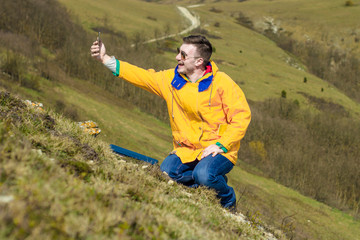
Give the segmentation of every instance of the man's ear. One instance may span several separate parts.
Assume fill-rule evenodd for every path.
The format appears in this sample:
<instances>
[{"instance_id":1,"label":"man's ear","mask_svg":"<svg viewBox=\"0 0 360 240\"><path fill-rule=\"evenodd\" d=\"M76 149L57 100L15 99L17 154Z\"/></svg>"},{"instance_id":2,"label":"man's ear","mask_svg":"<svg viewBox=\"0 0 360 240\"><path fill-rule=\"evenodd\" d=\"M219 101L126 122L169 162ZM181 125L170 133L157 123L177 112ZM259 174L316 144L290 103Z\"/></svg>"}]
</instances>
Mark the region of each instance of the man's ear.
<instances>
[{"instance_id":1,"label":"man's ear","mask_svg":"<svg viewBox=\"0 0 360 240\"><path fill-rule=\"evenodd\" d=\"M197 58L195 62L196 67L200 67L199 66L203 65L204 61L204 59L202 58Z\"/></svg>"}]
</instances>

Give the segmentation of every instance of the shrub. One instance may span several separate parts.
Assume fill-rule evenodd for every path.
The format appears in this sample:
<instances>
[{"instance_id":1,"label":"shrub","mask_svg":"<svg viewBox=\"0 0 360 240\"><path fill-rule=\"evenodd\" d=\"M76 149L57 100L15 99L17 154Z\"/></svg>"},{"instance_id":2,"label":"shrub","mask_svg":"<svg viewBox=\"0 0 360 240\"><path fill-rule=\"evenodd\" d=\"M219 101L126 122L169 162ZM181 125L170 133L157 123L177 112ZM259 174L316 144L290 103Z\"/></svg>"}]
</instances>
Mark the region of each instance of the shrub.
<instances>
[{"instance_id":1,"label":"shrub","mask_svg":"<svg viewBox=\"0 0 360 240\"><path fill-rule=\"evenodd\" d=\"M265 160L267 156L267 152L265 148L264 143L260 141L251 141L249 144L250 149L259 156L260 156L262 161L266 161Z\"/></svg>"},{"instance_id":2,"label":"shrub","mask_svg":"<svg viewBox=\"0 0 360 240\"><path fill-rule=\"evenodd\" d=\"M350 115L349 113L342 105L325 100L324 99L313 96L310 95L304 92L297 92L307 98L312 105L323 113L331 115L335 115L345 117L349 117ZM323 92L323 87L322 90Z\"/></svg>"},{"instance_id":3,"label":"shrub","mask_svg":"<svg viewBox=\"0 0 360 240\"><path fill-rule=\"evenodd\" d=\"M54 50L60 48L66 40L67 36L73 34L73 32L71 28L73 25L66 9L56 1L41 1L19 0L14 0L12 1L6 1L2 3L2 10L7 13L5 16L0 18L0 29L14 33L22 34L32 39L35 39L49 48ZM31 21L26 17L23 16L31 16Z\"/></svg>"},{"instance_id":4,"label":"shrub","mask_svg":"<svg viewBox=\"0 0 360 240\"><path fill-rule=\"evenodd\" d=\"M147 16L147 19L154 21L157 21L157 18L152 16Z\"/></svg>"},{"instance_id":5,"label":"shrub","mask_svg":"<svg viewBox=\"0 0 360 240\"><path fill-rule=\"evenodd\" d=\"M237 15L236 19L235 17L236 23L237 23L248 28L253 29L253 23L250 19L250 18L245 15L243 14L245 13L239 12Z\"/></svg>"},{"instance_id":6,"label":"shrub","mask_svg":"<svg viewBox=\"0 0 360 240\"><path fill-rule=\"evenodd\" d=\"M199 34L204 35L208 38L215 39L221 39L223 38L219 36L214 34L209 33L209 31L205 29L198 27L200 28L195 29L190 33L195 34Z\"/></svg>"},{"instance_id":7,"label":"shrub","mask_svg":"<svg viewBox=\"0 0 360 240\"><path fill-rule=\"evenodd\" d=\"M36 75L25 76L21 81L21 86L25 86L24 87L39 91L40 89L40 77Z\"/></svg>"},{"instance_id":8,"label":"shrub","mask_svg":"<svg viewBox=\"0 0 360 240\"><path fill-rule=\"evenodd\" d=\"M349 0L348 0L345 2L345 6L354 6L354 5L353 1Z\"/></svg>"},{"instance_id":9,"label":"shrub","mask_svg":"<svg viewBox=\"0 0 360 240\"><path fill-rule=\"evenodd\" d=\"M21 34L6 32L0 30L0 41L4 49L7 49L12 51L23 55L27 57L30 57L39 56L40 54L39 44L33 39L27 37Z\"/></svg>"},{"instance_id":10,"label":"shrub","mask_svg":"<svg viewBox=\"0 0 360 240\"><path fill-rule=\"evenodd\" d=\"M67 105L64 110L64 112L63 112L65 116L75 121L80 121L80 119L77 108L75 106L71 105Z\"/></svg>"},{"instance_id":11,"label":"shrub","mask_svg":"<svg viewBox=\"0 0 360 240\"><path fill-rule=\"evenodd\" d=\"M223 11L223 10L215 8L216 7L212 7L209 11L216 13L222 13Z\"/></svg>"},{"instance_id":12,"label":"shrub","mask_svg":"<svg viewBox=\"0 0 360 240\"><path fill-rule=\"evenodd\" d=\"M321 43L311 40L309 40L304 43L296 41L292 38L292 33L284 31L276 33L269 31L265 31L264 35L276 42L278 46L298 57L307 67L311 73L335 85L339 89L345 92L345 94L356 101L360 102L360 85L358 84L360 81L360 60L355 54L344 52L334 47L330 48L324 47Z\"/></svg>"},{"instance_id":13,"label":"shrub","mask_svg":"<svg viewBox=\"0 0 360 240\"><path fill-rule=\"evenodd\" d=\"M20 54L14 53L10 51L7 51L6 54L6 58L4 62L0 66L2 71L10 75L12 79L19 81L21 80L23 74L24 74L26 67L25 59Z\"/></svg>"},{"instance_id":14,"label":"shrub","mask_svg":"<svg viewBox=\"0 0 360 240\"><path fill-rule=\"evenodd\" d=\"M278 98L256 103L249 101L252 111L252 120L239 152L239 158L261 170L266 175L285 185L297 190L304 194L326 203L331 206L346 210L352 209L354 215L359 214L360 198L360 148L360 123L339 110L334 110L337 106L332 103L327 103L316 98L311 101L312 104L319 105L321 111L317 114L300 109L297 103L283 98Z\"/></svg>"}]
</instances>

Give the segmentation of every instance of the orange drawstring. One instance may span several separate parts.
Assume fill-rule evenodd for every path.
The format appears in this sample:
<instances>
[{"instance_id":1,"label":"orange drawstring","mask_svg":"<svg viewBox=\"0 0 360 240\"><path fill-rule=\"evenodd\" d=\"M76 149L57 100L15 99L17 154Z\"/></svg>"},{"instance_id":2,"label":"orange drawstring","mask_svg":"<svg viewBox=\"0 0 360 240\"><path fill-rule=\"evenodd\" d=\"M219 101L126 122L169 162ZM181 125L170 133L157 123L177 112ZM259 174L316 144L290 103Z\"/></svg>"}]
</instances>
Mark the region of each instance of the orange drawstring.
<instances>
[{"instance_id":1,"label":"orange drawstring","mask_svg":"<svg viewBox=\"0 0 360 240\"><path fill-rule=\"evenodd\" d=\"M209 100L209 107L211 110L211 99L213 87L213 83L211 83L211 88Z\"/></svg>"}]
</instances>

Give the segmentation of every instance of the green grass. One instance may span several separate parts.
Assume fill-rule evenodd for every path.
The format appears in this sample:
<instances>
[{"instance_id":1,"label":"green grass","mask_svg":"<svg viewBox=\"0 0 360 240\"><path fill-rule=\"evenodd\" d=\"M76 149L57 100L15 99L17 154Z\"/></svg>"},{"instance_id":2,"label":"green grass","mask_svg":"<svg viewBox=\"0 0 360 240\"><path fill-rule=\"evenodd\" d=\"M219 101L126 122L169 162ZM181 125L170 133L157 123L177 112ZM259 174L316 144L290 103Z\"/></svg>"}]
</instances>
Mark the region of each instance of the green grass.
<instances>
[{"instance_id":1,"label":"green grass","mask_svg":"<svg viewBox=\"0 0 360 240\"><path fill-rule=\"evenodd\" d=\"M12 90L32 100L43 102L46 108L54 103L47 102L55 96L77 109L81 120L92 120L98 123L102 132L96 140L81 135L73 123L59 116L55 117L58 125L57 129L61 134L75 136L80 142L89 144L102 157L100 162L84 159L81 147L75 147L56 136L38 134L39 129L26 127L19 132L0 122L2 135L0 147L8 146L14 157L6 160L11 180L1 181L1 193L14 195L16 200L8 205L0 205L3 219L10 219L0 230L0 234L14 233L13 237L23 238L28 233L37 238L56 236L66 238L84 237L89 238L110 238L115 234L121 237L136 238L143 236L159 238L199 238L208 239L212 234L215 239L224 233L216 226L227 226L229 220L223 218L212 194L202 189L198 192L176 186L170 188L154 169L144 171L129 163L122 166L107 148L108 143L116 144L161 160L171 151L171 131L167 125L140 111L129 103L118 99L99 88L81 80L68 78L66 82L51 82L42 78L40 92L12 85ZM286 90L288 98L299 100L303 107L309 103L299 91L318 97L329 99L346 107L351 113L360 114L359 105L321 79L291 66L284 61L290 56L265 37L235 23L229 12L246 11L250 17L266 14L270 11L277 18L283 15L285 20L291 20L291 14L299 11L284 11L298 7L301 14L311 22L295 26L298 31L305 28L311 30L311 23L321 22L311 6L316 4L304 1L275 1L254 1L239 3L235 1L205 2L205 6L192 9L200 16L204 28L221 39L210 38L217 50L213 58L220 68L238 82L249 99L257 101L280 96L282 90ZM241 196L239 208L255 221L266 222L286 232L290 238L295 231L297 239L331 239L335 238L356 239L359 234L359 223L347 215L303 196L270 180L245 172L236 167L230 174L230 182L238 191L236 196ZM87 30L104 23L103 19L106 14L109 26L130 35L143 30L151 39L156 28L162 29L169 22L172 27L169 32L176 32L187 24L178 13L174 5L166 5L129 0L98 2L78 1L62 1L80 20ZM340 1L319 2L326 15L329 9ZM174 53L164 52L163 59L175 66ZM228 230L238 235L240 227L231 222ZM31 151L34 147L43 149L44 155L39 156ZM219 14L208 11L213 6L225 12ZM1 85L10 86L9 79L2 76ZM37 134L32 138L21 135L21 131ZM203 227L194 232L191 226L199 223ZM337 5L335 10L344 14L345 9ZM358 6L345 11L351 16L350 11L358 11ZM156 14L157 21L146 18ZM202 201L200 207L193 201ZM72 160L63 164L66 157ZM219 27L213 26L217 22L221 23ZM303 84L304 76L309 80ZM188 193L195 195L188 199ZM180 5L186 1L176 1ZM288 216L287 222L280 224ZM158 188L153 187L152 180ZM349 20L349 26L354 23Z\"/></svg>"},{"instance_id":2,"label":"green grass","mask_svg":"<svg viewBox=\"0 0 360 240\"><path fill-rule=\"evenodd\" d=\"M0 185L1 189L0 200L0 239L72 239L76 238L89 239L253 239L263 239L262 232L246 223L237 222L221 208L213 192L204 188L192 189L169 183L169 178L160 172L158 167L122 159L110 151L107 143L82 132L77 123L65 119L60 115L27 107L22 101L4 92L0 92L0 163Z\"/></svg>"},{"instance_id":3,"label":"green grass","mask_svg":"<svg viewBox=\"0 0 360 240\"><path fill-rule=\"evenodd\" d=\"M331 236L344 236L344 239L353 239L358 233L359 222L353 220L350 216L326 206L278 184L273 181L246 172L236 166L229 176L231 186L235 188L240 199L238 209L256 222L269 225L277 229L281 229L290 236L294 234L298 237L309 236L319 239L331 239ZM92 120L97 122L102 130L101 134L97 137L96 142L108 141L102 144L103 147L111 143L157 158L161 161L171 149L170 127L156 119L141 112L128 103L114 97L93 85L77 79L72 79L72 84L55 83L55 87L47 81L42 90L44 98L42 101L47 109L46 94L60 94L65 102L73 104L82 111L81 116L87 117L81 120ZM58 153L45 153L51 158L64 157L68 151L74 156L78 156L72 145L58 139L52 139L52 143L40 149L44 151L54 151ZM67 134L74 136L73 130L78 134L75 123L64 120L59 116L62 121L58 121L61 129L66 129ZM41 182L51 176L42 173L34 179L30 181L32 186L35 180ZM76 169L84 169L84 167L77 166L75 161L69 171L76 175ZM291 215L291 222L287 225L282 224L283 219ZM47 138L34 135L36 139L41 139L41 142L48 142ZM57 151L59 147L71 148L65 151ZM175 210L175 215L181 215L183 211ZM41 189L47 187L40 184L34 184ZM129 181L134 181L138 176L129 177ZM160 198L164 198L162 191L157 193ZM119 160L108 160L110 165ZM191 206L189 212L194 213L195 209ZM20 185L17 191L21 191L24 186ZM85 191L85 186L78 191ZM73 201L70 196L67 201ZM32 129L28 132L37 132ZM163 214L160 209L158 214ZM100 206L90 208L102 208ZM141 207L142 211L148 211ZM71 218L78 219L73 215ZM72 178L71 174L63 177L67 176ZM73 208L67 204L66 207ZM71 224L67 222L63 225Z\"/></svg>"},{"instance_id":4,"label":"green grass","mask_svg":"<svg viewBox=\"0 0 360 240\"><path fill-rule=\"evenodd\" d=\"M344 49L351 49L359 54L359 45L354 39L360 36L360 32L355 27L358 23L358 16L360 12L360 5L354 1L355 6L351 7L345 7L345 0L337 0L331 1L321 0L314 2L303 0L290 1L282 0L271 1L261 0L254 1L245 1L240 3L236 1L223 1L214 5L225 12L229 12L242 11L253 20L255 26L261 27L264 22L264 17L271 17L283 28L288 31L293 33L296 38L304 41L309 37L317 41L322 41L330 45L339 46Z\"/></svg>"},{"instance_id":5,"label":"green grass","mask_svg":"<svg viewBox=\"0 0 360 240\"><path fill-rule=\"evenodd\" d=\"M359 39L360 33L357 29L358 20L358 16L360 12L360 5L358 1L352 1L355 5L351 7L345 7L345 0L335 0L331 1L321 0L316 1L298 0L273 0L275 1L260 0L242 1L232 0L226 1L204 1L204 5L195 9L208 9L215 8L223 12L217 15L227 16L241 12L251 19L255 27L260 29L266 26L264 17L272 17L277 24L284 29L293 33L293 36L302 41L310 38L317 41L322 41L330 45L340 46L343 49L350 49L359 55L359 44L355 40L356 36ZM177 4L189 5L195 1L177 1Z\"/></svg>"},{"instance_id":6,"label":"green grass","mask_svg":"<svg viewBox=\"0 0 360 240\"><path fill-rule=\"evenodd\" d=\"M184 28L188 23L183 20L178 11L174 5L166 5L137 0L128 0L94 1L80 0L75 2L68 0L60 0L59 2L63 4L70 9L74 16L78 16L82 25L89 31L94 27L104 26L106 22L107 27L118 32L123 32L131 36L138 32L145 33L148 38L153 38L155 29L160 30L163 34L168 24L170 27L170 33L176 33L180 29Z\"/></svg>"},{"instance_id":7,"label":"green grass","mask_svg":"<svg viewBox=\"0 0 360 240\"><path fill-rule=\"evenodd\" d=\"M306 99L297 92L305 92L311 95L333 101L342 105L351 112L358 114L360 113L360 105L349 98L344 94L325 81L303 70L299 70L286 62L286 59L292 58L294 62L298 62L295 58L279 48L273 42L261 35L243 27L236 23L234 18L226 14L219 14L213 13L208 10L213 6L220 9L231 12L236 12L236 9L242 9L242 3L238 3L231 5L227 2L222 1L216 4L205 4L205 6L194 9L200 16L205 29L218 36L223 36L223 39L210 39L213 43L217 50L213 57L215 61L218 59L225 61L225 65L220 63L220 69L226 72L239 84L249 99L257 101L272 97L280 97L282 89L287 92L287 97L291 99L297 99L302 103L308 104ZM220 22L220 27L214 27L215 22ZM308 80L307 84L303 82L305 76ZM251 3L254 1L245 1L247 2ZM226 8L228 3L229 9ZM320 91L323 87L324 91Z\"/></svg>"},{"instance_id":8,"label":"green grass","mask_svg":"<svg viewBox=\"0 0 360 240\"><path fill-rule=\"evenodd\" d=\"M118 145L162 161L168 153L172 151L172 140L170 127L165 123L160 121L154 117L142 112L135 106L110 94L99 87L86 81L79 79L66 77L59 81L51 81L41 78L39 91L32 90L13 83L8 76L0 76L0 87L2 85L12 92L15 92L24 98L29 100L43 103L45 109L56 108L56 101L60 100L64 103L66 107L62 112L69 110L74 111L78 114L77 121L84 121L91 120L97 122L102 133L97 137L106 141L110 144Z\"/></svg>"},{"instance_id":9,"label":"green grass","mask_svg":"<svg viewBox=\"0 0 360 240\"><path fill-rule=\"evenodd\" d=\"M201 239L209 239L207 235L200 229L198 233L187 226L194 221L200 221L192 215L205 211L202 216L208 215L204 224L208 226L227 224L215 217L221 209L211 194L202 189L197 191L176 186L167 187L165 178L160 176L156 169L140 170L141 166L135 166L131 160L122 165L116 157L110 153L106 143L101 140L101 136L112 131L117 134L122 131L100 126L103 132L95 139L83 134L76 124L50 112L55 121L54 130L57 134L49 132L44 121L46 114L30 110L23 110L18 113L23 120L12 128L6 127L7 121L1 120L2 149L9 149L12 154L10 159L2 158L3 164L2 176L6 176L6 180L1 182L3 195L17 196L10 206L11 212L5 211L4 215L13 219L15 226L6 224L0 231L3 235L12 230L12 236L26 236L43 237L47 236L70 237L75 235L100 237L104 234L112 236L113 231L136 238L137 234L144 236L156 236L160 239L174 237L186 239L194 235ZM236 188L239 199L239 210L260 224L268 224L287 233L289 237L296 232L297 237L307 237L311 239L332 239L336 236L346 239L355 239L359 234L359 222L353 220L350 216L304 196L273 181L244 171L236 166L229 176L230 184ZM88 96L64 86L60 86L54 91L61 91L68 102L74 99L87 104L84 115L93 116L95 120L101 123L101 116L109 111L113 114L111 119L120 126L126 126L126 122L116 122L117 117L124 118L127 114L138 115L137 111L114 105L109 109L105 108L109 105L99 93L95 104L92 95L98 93L96 87ZM131 120L134 125L124 130L128 141L119 141L121 146L136 146L137 124L142 129L141 136L146 136L147 126L141 126L145 121L157 127L152 129L170 129L153 118L140 113L141 119ZM31 196L32 208L24 209L22 205L28 201L25 194L25 190L37 193ZM205 201L203 197L212 199L213 203L193 206L187 202ZM97 154L97 159L84 159L86 151L93 149ZM170 227L163 222L174 223L180 221L177 226L184 226L180 229ZM145 142L142 150L148 154L152 150ZM97 228L90 230L96 218L101 222ZM153 134L151 141L157 141L161 139L158 134ZM32 211L32 216L18 215L22 212ZM39 155L33 148L41 149L43 154ZM288 224L282 224L283 220L290 216ZM121 218L112 212L122 212ZM28 118L33 114L40 119ZM149 216L160 215L154 218L146 219ZM104 202L106 198L107 206L104 210ZM76 201L85 206L77 206ZM86 214L77 214L85 210ZM51 225L56 224L55 231ZM169 142L164 140L165 147ZM186 197L190 192L191 198ZM113 220L117 223L114 227Z\"/></svg>"},{"instance_id":10,"label":"green grass","mask_svg":"<svg viewBox=\"0 0 360 240\"><path fill-rule=\"evenodd\" d=\"M355 220L349 215L302 195L295 191L278 184L272 180L255 175L242 170L236 166L230 173L230 181L238 191L236 195L240 197L239 205L239 209L244 213L248 212L249 216L258 213L267 213L259 215L262 220L268 222L272 222L272 225L284 231L288 237L296 236L296 239L357 239L360 235L360 222Z\"/></svg>"},{"instance_id":11,"label":"green grass","mask_svg":"<svg viewBox=\"0 0 360 240\"><path fill-rule=\"evenodd\" d=\"M65 100L73 104L84 111L87 118L97 122L102 132L99 137L113 144L122 146L160 160L164 159L168 153L172 150L172 144L171 132L169 126L151 116L144 114L135 107L116 98L106 98L103 90L95 86L88 86L86 93L82 93L79 89L72 89L65 85L62 85L55 89L65 96ZM87 84L85 81L77 80L79 85Z\"/></svg>"},{"instance_id":12,"label":"green grass","mask_svg":"<svg viewBox=\"0 0 360 240\"><path fill-rule=\"evenodd\" d=\"M285 61L289 59L302 66L294 57L277 47L275 43L263 36L236 23L235 17L230 14L243 11L250 15L265 16L269 8L277 13L290 12L284 10L294 8L299 5L306 17L307 12L313 4L296 1L278 1L269 3L264 1L247 1L240 3L236 1L223 1L215 2L205 1L204 5L190 10L200 16L202 27L212 34L222 39L210 39L216 49L213 59L219 65L220 69L228 74L239 84L249 99L257 101L280 96L283 89L287 92L287 98L296 99L305 106L309 105L308 100L298 92L305 92L311 95L329 100L342 105L350 112L359 115L360 111L360 105L332 86L327 82L303 70L299 70ZM152 33L158 27L156 24L168 22L161 16L168 16L170 21L174 21L170 26L171 32L179 32L179 26L173 23L185 20L178 13L174 5L170 4L147 3L143 1L109 1L105 4L99 3L86 4L81 1L76 3L64 0L60 1L71 9L73 14L79 17L85 28L89 29L88 18L97 21L98 17L97 12L106 12L111 23L111 27L131 35L134 31L139 29ZM160 18L155 25L143 25L133 19L146 19L147 12L151 12ZM313 29L309 27L311 22L318 22L317 16L323 15L312 12L307 14L313 16L302 28ZM336 6L334 2L322 1L324 7L319 9L327 9L327 15ZM334 11L338 11L341 16L347 15L350 10L352 15L355 10L338 6ZM176 65L174 53L166 52L163 57L164 61L171 62ZM194 2L192 1L177 1L176 4L185 6ZM119 4L126 14L118 14L115 4ZM209 10L213 7L223 10L223 13L215 13ZM125 16L119 24L115 24L116 20L110 20ZM354 26L356 17L350 22L348 26ZM308 79L307 84L303 82L304 76ZM216 22L220 23L219 27L214 26ZM110 54L112 49L107 49ZM151 34L147 38L152 38Z\"/></svg>"}]
</instances>

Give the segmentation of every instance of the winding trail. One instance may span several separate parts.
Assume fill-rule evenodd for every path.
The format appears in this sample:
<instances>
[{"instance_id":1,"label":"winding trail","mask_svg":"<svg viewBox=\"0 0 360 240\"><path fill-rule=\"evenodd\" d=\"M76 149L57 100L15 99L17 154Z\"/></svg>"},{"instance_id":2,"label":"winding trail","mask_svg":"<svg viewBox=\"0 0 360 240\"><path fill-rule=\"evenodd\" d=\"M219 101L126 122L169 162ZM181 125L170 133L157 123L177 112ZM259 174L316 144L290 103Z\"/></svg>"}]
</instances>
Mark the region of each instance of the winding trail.
<instances>
[{"instance_id":1,"label":"winding trail","mask_svg":"<svg viewBox=\"0 0 360 240\"><path fill-rule=\"evenodd\" d=\"M178 9L183 16L191 22L191 25L187 28L179 33L171 34L157 38L152 39L144 42L145 43L150 43L166 39L167 38L176 37L174 36L185 34L200 26L200 19L199 17L192 14L190 12L187 8L179 6L177 6Z\"/></svg>"}]
</instances>

